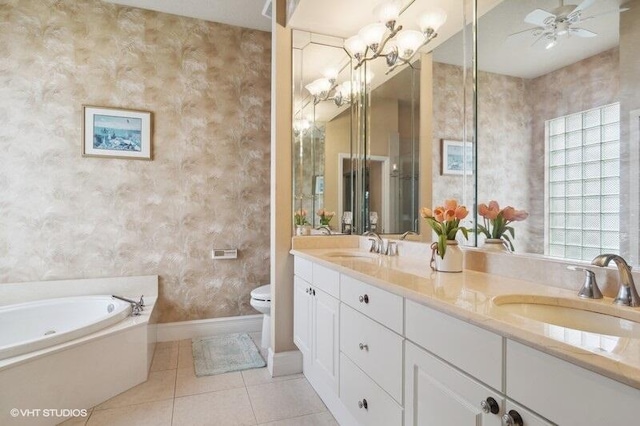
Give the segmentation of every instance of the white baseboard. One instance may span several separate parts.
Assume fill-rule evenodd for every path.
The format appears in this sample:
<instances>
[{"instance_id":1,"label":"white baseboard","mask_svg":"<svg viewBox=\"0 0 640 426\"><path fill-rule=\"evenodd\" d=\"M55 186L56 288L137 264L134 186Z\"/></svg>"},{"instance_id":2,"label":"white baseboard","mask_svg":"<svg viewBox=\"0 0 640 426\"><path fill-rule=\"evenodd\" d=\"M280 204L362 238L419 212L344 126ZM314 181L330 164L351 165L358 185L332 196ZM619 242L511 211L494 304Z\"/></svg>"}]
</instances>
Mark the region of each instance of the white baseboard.
<instances>
[{"instance_id":1,"label":"white baseboard","mask_svg":"<svg viewBox=\"0 0 640 426\"><path fill-rule=\"evenodd\" d=\"M271 347L269 349L267 365L272 377L282 376L300 373L303 371L303 361L302 354L299 350L274 353Z\"/></svg>"},{"instance_id":2,"label":"white baseboard","mask_svg":"<svg viewBox=\"0 0 640 426\"><path fill-rule=\"evenodd\" d=\"M203 337L235 333L243 333L260 332L262 329L263 314L219 318L157 324L157 341L162 342L189 339L196 337Z\"/></svg>"}]
</instances>

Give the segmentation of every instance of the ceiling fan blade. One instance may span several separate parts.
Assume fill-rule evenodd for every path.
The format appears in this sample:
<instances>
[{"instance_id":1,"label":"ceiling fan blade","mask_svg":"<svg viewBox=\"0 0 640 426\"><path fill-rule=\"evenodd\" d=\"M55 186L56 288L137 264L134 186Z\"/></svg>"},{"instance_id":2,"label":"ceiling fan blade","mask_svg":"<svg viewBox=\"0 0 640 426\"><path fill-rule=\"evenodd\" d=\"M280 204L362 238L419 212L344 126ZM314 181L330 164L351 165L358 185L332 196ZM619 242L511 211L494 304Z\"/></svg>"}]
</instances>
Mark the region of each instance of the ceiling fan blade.
<instances>
[{"instance_id":1,"label":"ceiling fan blade","mask_svg":"<svg viewBox=\"0 0 640 426\"><path fill-rule=\"evenodd\" d=\"M622 13L629 10L629 8L619 8L621 9L616 9L600 13L586 17L583 18L579 21L582 22L602 16L611 14L616 13Z\"/></svg>"},{"instance_id":2,"label":"ceiling fan blade","mask_svg":"<svg viewBox=\"0 0 640 426\"><path fill-rule=\"evenodd\" d=\"M589 38L597 36L597 33L581 28L572 28L569 30L571 35L575 35L579 37Z\"/></svg>"},{"instance_id":3,"label":"ceiling fan blade","mask_svg":"<svg viewBox=\"0 0 640 426\"><path fill-rule=\"evenodd\" d=\"M530 28L513 33L508 35L507 38L518 35L528 32L537 30L538 29L543 30L542 28L538 27L533 27L535 28Z\"/></svg>"},{"instance_id":4,"label":"ceiling fan blade","mask_svg":"<svg viewBox=\"0 0 640 426\"><path fill-rule=\"evenodd\" d=\"M584 0L574 9L572 13L579 12L577 11L582 11L588 8L594 4L595 2L595 0Z\"/></svg>"},{"instance_id":5,"label":"ceiling fan blade","mask_svg":"<svg viewBox=\"0 0 640 426\"><path fill-rule=\"evenodd\" d=\"M524 20L527 23L538 26L542 27L546 27L548 25L547 22L552 21L556 19L556 15L541 9L537 9L527 14Z\"/></svg>"}]
</instances>

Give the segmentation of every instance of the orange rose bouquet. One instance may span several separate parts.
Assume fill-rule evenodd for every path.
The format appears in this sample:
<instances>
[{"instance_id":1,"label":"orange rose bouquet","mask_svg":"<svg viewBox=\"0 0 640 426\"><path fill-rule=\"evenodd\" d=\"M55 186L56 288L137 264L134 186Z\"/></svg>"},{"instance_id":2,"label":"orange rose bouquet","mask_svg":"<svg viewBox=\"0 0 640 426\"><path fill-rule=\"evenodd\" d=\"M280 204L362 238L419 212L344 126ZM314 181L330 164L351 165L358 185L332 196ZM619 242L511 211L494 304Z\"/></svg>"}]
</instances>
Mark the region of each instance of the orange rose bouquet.
<instances>
[{"instance_id":1,"label":"orange rose bouquet","mask_svg":"<svg viewBox=\"0 0 640 426\"><path fill-rule=\"evenodd\" d=\"M460 225L460 221L468 216L469 212L465 206L458 205L457 200L451 199L445 201L443 206L436 207L432 210L427 208L422 208L420 211L421 216L423 217L438 236L437 247L436 247L438 255L443 259L445 254L447 245L447 241L455 240L458 231L462 232L465 238L468 238L468 229Z\"/></svg>"},{"instance_id":2,"label":"orange rose bouquet","mask_svg":"<svg viewBox=\"0 0 640 426\"><path fill-rule=\"evenodd\" d=\"M498 202L491 200L488 205L484 204L478 205L478 214L483 217L484 225L477 224L478 232L484 234L489 239L499 239L506 243L512 251L514 251L513 241L511 240L515 238L515 233L514 229L510 224L517 221L523 221L529 216L528 212L521 210L517 210L509 205L501 210Z\"/></svg>"}]
</instances>

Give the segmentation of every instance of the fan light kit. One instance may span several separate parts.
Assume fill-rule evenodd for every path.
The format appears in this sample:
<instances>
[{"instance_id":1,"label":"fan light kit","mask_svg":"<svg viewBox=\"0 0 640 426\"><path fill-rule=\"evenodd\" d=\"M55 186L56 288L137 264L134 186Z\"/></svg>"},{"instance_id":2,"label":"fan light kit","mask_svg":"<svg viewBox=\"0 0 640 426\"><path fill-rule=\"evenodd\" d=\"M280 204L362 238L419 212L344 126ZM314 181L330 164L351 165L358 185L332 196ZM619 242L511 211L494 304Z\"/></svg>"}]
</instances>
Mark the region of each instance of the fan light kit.
<instances>
[{"instance_id":1,"label":"fan light kit","mask_svg":"<svg viewBox=\"0 0 640 426\"><path fill-rule=\"evenodd\" d=\"M536 38L532 45L536 45L541 40L547 40L546 49L551 49L557 45L561 37L570 37L575 36L583 38L597 37L597 33L580 27L579 25L586 21L605 15L613 13L620 13L629 9L627 8L615 9L594 15L583 17L583 12L594 4L596 0L585 0L577 5L565 5L563 0L561 0L559 6L552 11L547 11L540 9L535 9L526 16L524 20L526 23L536 26L531 28L511 34L509 37L529 32Z\"/></svg>"},{"instance_id":2,"label":"fan light kit","mask_svg":"<svg viewBox=\"0 0 640 426\"><path fill-rule=\"evenodd\" d=\"M397 19L403 10L399 0L381 2L374 10L374 14L378 17L379 22L370 24L364 27L355 35L345 40L344 47L351 57L357 61L354 69L359 68L364 62L385 56L388 68L387 74L400 65L409 64L419 49L437 37L437 31L446 21L447 15L444 10L439 9L420 15L418 22L419 30L403 30L402 25L396 26Z\"/></svg>"}]
</instances>

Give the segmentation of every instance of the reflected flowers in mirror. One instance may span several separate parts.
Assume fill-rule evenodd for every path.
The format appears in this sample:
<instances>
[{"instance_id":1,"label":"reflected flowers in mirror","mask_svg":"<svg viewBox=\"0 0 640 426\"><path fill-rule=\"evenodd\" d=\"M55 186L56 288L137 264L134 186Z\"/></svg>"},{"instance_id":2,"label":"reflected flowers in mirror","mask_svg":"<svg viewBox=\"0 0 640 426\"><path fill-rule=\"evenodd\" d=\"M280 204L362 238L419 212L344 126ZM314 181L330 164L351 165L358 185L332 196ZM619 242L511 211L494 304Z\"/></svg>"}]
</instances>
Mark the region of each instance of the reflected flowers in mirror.
<instances>
[{"instance_id":1,"label":"reflected flowers in mirror","mask_svg":"<svg viewBox=\"0 0 640 426\"><path fill-rule=\"evenodd\" d=\"M322 208L317 211L317 215L319 216L321 226L329 226L329 224L332 219L335 215L335 212L331 212L323 208Z\"/></svg>"},{"instance_id":2,"label":"reflected flowers in mirror","mask_svg":"<svg viewBox=\"0 0 640 426\"><path fill-rule=\"evenodd\" d=\"M514 251L513 239L515 239L515 230L510 224L517 221L523 221L528 218L529 214L524 210L516 210L512 205L501 209L497 201L491 200L488 205L483 203L478 205L478 214L483 217L484 225L478 224L478 232L485 235L487 239L501 240L509 247L511 251Z\"/></svg>"},{"instance_id":3,"label":"reflected flowers in mirror","mask_svg":"<svg viewBox=\"0 0 640 426\"><path fill-rule=\"evenodd\" d=\"M307 217L307 210L303 209L299 209L294 212L294 224L297 226L303 226L308 224Z\"/></svg>"}]
</instances>

